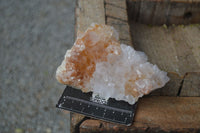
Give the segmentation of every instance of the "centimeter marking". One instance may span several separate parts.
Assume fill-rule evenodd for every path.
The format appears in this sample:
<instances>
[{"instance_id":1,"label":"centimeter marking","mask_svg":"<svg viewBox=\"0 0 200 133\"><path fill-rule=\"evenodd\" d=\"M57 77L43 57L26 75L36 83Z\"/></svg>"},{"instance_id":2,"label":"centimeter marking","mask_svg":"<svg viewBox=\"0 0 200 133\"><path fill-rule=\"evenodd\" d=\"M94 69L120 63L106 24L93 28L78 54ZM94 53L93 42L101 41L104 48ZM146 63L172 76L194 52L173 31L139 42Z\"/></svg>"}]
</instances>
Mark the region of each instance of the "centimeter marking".
<instances>
[{"instance_id":1,"label":"centimeter marking","mask_svg":"<svg viewBox=\"0 0 200 133\"><path fill-rule=\"evenodd\" d=\"M63 96L63 100L61 102L58 106L60 108L66 109L77 113L80 113L94 117L100 118L101 119L110 120L114 122L123 123L121 124L126 124L128 120L132 121L132 119L133 115L134 115L132 111L130 111L118 108L111 107L103 104L99 104L94 102L88 101L73 97L67 96Z\"/></svg>"},{"instance_id":2,"label":"centimeter marking","mask_svg":"<svg viewBox=\"0 0 200 133\"><path fill-rule=\"evenodd\" d=\"M80 105L82 105L82 103L88 104L88 106L93 105L93 106L97 106L97 108L100 107L105 108L105 105L104 104L100 104L93 102L88 101L73 97L67 96L65 96L64 99L64 101L67 99L71 101L73 103L75 101L80 102ZM108 106L106 106L106 110L107 109L113 110L126 113L132 113L132 111L130 111L122 109L112 107Z\"/></svg>"}]
</instances>

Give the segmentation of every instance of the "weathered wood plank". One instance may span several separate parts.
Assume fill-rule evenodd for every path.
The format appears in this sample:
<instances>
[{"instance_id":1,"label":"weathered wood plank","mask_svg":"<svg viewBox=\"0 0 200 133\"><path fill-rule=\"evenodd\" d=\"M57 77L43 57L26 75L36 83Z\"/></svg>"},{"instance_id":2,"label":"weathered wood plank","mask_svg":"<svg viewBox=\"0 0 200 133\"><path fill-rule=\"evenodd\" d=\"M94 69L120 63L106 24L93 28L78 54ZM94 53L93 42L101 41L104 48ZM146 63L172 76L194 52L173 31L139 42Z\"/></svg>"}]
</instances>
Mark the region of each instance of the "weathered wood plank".
<instances>
[{"instance_id":1,"label":"weathered wood plank","mask_svg":"<svg viewBox=\"0 0 200 133\"><path fill-rule=\"evenodd\" d=\"M184 79L182 87L180 94L180 96L196 96L200 97L200 72L196 73L198 72L190 72L188 73L187 73Z\"/></svg>"},{"instance_id":2,"label":"weathered wood plank","mask_svg":"<svg viewBox=\"0 0 200 133\"><path fill-rule=\"evenodd\" d=\"M120 43L123 43L128 45L133 46L130 34L130 28L129 28L127 12L126 7L126 0L105 0L105 4L106 20L106 24L113 26L118 32L119 33L119 37Z\"/></svg>"},{"instance_id":3,"label":"weathered wood plank","mask_svg":"<svg viewBox=\"0 0 200 133\"><path fill-rule=\"evenodd\" d=\"M154 13L156 8L156 2L147 1L143 2L145 1L141 1L140 4L140 10L138 10L139 15L137 21L138 19L138 22L146 23L148 21L152 21L153 17L154 17Z\"/></svg>"},{"instance_id":4,"label":"weathered wood plank","mask_svg":"<svg viewBox=\"0 0 200 133\"><path fill-rule=\"evenodd\" d=\"M191 49L191 51L193 54L194 59L196 60L197 64L200 64L200 36L199 38L200 34L199 32L200 25L198 24L196 25L190 25L189 27L187 26L181 29L184 31L182 31L184 35L183 37L185 41L185 43L189 45L189 49ZM178 39L181 40L181 38ZM194 63L193 65L195 65Z\"/></svg>"},{"instance_id":5,"label":"weathered wood plank","mask_svg":"<svg viewBox=\"0 0 200 133\"><path fill-rule=\"evenodd\" d=\"M153 12L152 19L150 21L146 20L146 23L150 22L149 24L157 25L164 24L169 24L169 17L170 5L169 1L165 1L167 2L154 2L155 4L155 10L151 12Z\"/></svg>"},{"instance_id":6,"label":"weathered wood plank","mask_svg":"<svg viewBox=\"0 0 200 133\"><path fill-rule=\"evenodd\" d=\"M121 21L117 19L112 19L114 18L107 17L107 22L106 24L113 26L118 32L119 33L119 37L120 43L123 43L128 45L133 46L132 43L131 37L130 34L130 30L128 22Z\"/></svg>"},{"instance_id":7,"label":"weathered wood plank","mask_svg":"<svg viewBox=\"0 0 200 133\"><path fill-rule=\"evenodd\" d=\"M134 23L130 23L132 36L135 49L142 51L146 53L148 57L150 62L158 65L158 67L165 71L169 72L169 76L171 79L169 83L163 88L152 92L152 95L170 95L175 96L178 92L179 88L181 87L181 83L184 78L184 75L188 72L200 72L200 49L199 45L200 41L199 35L200 37L199 25L191 25L183 27L184 26L173 26L168 28L161 26L154 26L154 27L136 23L132 22Z\"/></svg>"},{"instance_id":8,"label":"weathered wood plank","mask_svg":"<svg viewBox=\"0 0 200 133\"><path fill-rule=\"evenodd\" d=\"M70 128L70 132L73 133L77 133L75 132L79 131L79 125L80 127L79 123L80 125L83 120L84 120L85 116L83 115L78 114L74 113L71 112L70 115L71 120L70 123L71 123L70 126L71 124Z\"/></svg>"},{"instance_id":9,"label":"weathered wood plank","mask_svg":"<svg viewBox=\"0 0 200 133\"><path fill-rule=\"evenodd\" d=\"M111 5L125 9L126 9L126 0L105 0L106 5L107 4L111 4Z\"/></svg>"},{"instance_id":10,"label":"weathered wood plank","mask_svg":"<svg viewBox=\"0 0 200 133\"><path fill-rule=\"evenodd\" d=\"M105 24L105 17L104 4L104 0L77 0L76 15L76 31L85 31L91 24L92 23Z\"/></svg>"},{"instance_id":11,"label":"weathered wood plank","mask_svg":"<svg viewBox=\"0 0 200 133\"><path fill-rule=\"evenodd\" d=\"M200 40L199 38L197 41L196 37L197 38L196 36L200 36L200 31L196 32L197 34L193 36L190 35L199 28L199 26L193 27L189 26L181 27L180 26L178 27L172 28L171 33L171 38L173 41L173 45L176 51L176 55L178 60L178 73L180 73L182 75L186 73L187 72L199 72L200 70L200 66L199 62L196 61L199 59L200 59L200 56L198 57L194 55L193 48L194 50L193 46L199 46ZM199 53L200 49L199 47L198 51L194 51L198 53Z\"/></svg>"},{"instance_id":12,"label":"weathered wood plank","mask_svg":"<svg viewBox=\"0 0 200 133\"><path fill-rule=\"evenodd\" d=\"M140 99L138 105L137 110L135 116L133 125L129 127L120 125L118 124L110 123L92 119L84 121L80 126L80 133L91 132L142 132L140 133L147 132L199 132L200 130L200 97L157 97L153 96L155 97L149 97Z\"/></svg>"},{"instance_id":13,"label":"weathered wood plank","mask_svg":"<svg viewBox=\"0 0 200 133\"><path fill-rule=\"evenodd\" d=\"M200 70L200 65L198 61L200 57L198 53L200 49L200 48L196 48L199 46L200 40L196 38L200 35L200 31L198 30L199 26L186 26L184 27L180 26L168 27L170 28L156 26L154 27L146 26L148 25L139 24L132 22L134 23L130 23L131 25L132 38L134 38L134 45L136 49L144 52L148 55L150 62L156 64L163 70L176 73L183 77L186 72L199 72ZM195 36L193 36L193 34L194 30L195 32ZM197 33L196 30L198 31Z\"/></svg>"},{"instance_id":14,"label":"weathered wood plank","mask_svg":"<svg viewBox=\"0 0 200 133\"><path fill-rule=\"evenodd\" d=\"M169 24L174 24L172 23L178 24L182 24L199 23L200 21L200 1L190 1L188 4L187 1L183 2L178 2L170 4L169 20Z\"/></svg>"},{"instance_id":15,"label":"weathered wood plank","mask_svg":"<svg viewBox=\"0 0 200 133\"><path fill-rule=\"evenodd\" d=\"M106 16L109 17L121 20L122 21L128 22L127 11L128 10L118 7L117 7L113 5L109 4L105 4L105 6Z\"/></svg>"},{"instance_id":16,"label":"weathered wood plank","mask_svg":"<svg viewBox=\"0 0 200 133\"><path fill-rule=\"evenodd\" d=\"M137 0L129 0L126 2L130 5L128 7L129 17L131 20L135 20L137 22L148 24L154 24L158 25L165 24L169 25L172 24L180 24L199 23L200 21L200 1L198 0L165 0L167 1L161 0L141 0L143 1Z\"/></svg>"}]
</instances>

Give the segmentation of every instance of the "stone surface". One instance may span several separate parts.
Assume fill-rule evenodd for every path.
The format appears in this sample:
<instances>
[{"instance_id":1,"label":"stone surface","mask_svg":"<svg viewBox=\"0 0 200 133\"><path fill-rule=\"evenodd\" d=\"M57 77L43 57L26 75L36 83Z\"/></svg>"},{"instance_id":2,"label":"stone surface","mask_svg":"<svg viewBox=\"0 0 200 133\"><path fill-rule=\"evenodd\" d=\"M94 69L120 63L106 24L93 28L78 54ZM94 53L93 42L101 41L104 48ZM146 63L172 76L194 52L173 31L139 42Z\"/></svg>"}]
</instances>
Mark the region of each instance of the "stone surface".
<instances>
[{"instance_id":1,"label":"stone surface","mask_svg":"<svg viewBox=\"0 0 200 133\"><path fill-rule=\"evenodd\" d=\"M71 50L68 50L62 63L57 69L56 76L59 82L73 86L81 89L85 92L93 91L93 96L98 95L106 99L111 97L119 100L123 100L127 101L131 104L134 104L138 99L140 97L151 92L153 90L164 86L169 80L166 73L162 71L155 65L150 64L147 60L147 56L143 52L135 51L132 47L122 44L120 45L118 41L118 35L114 28L109 26L93 24L88 29L85 33L79 34L75 43Z\"/></svg>"}]
</instances>

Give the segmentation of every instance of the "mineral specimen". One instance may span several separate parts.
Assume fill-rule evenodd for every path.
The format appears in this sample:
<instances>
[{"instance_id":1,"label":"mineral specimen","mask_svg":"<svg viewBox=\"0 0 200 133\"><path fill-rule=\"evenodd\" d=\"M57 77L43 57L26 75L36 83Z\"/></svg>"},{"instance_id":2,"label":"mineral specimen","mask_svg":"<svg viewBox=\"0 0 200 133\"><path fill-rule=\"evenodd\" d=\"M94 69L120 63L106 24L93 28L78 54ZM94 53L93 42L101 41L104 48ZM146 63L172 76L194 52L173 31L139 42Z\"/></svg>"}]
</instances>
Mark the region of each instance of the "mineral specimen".
<instances>
[{"instance_id":1,"label":"mineral specimen","mask_svg":"<svg viewBox=\"0 0 200 133\"><path fill-rule=\"evenodd\" d=\"M118 34L113 27L105 25L92 24L86 31L86 32L78 35L73 47L69 50L67 50L65 57L62 63L58 68L56 73L56 77L59 82L65 84L73 86L80 88L83 92L87 92L92 91L94 95L98 95L106 99L110 98L114 98L117 100L124 100L130 103L130 104L134 104L138 99L140 97L151 92L151 91L164 86L169 80L166 72L160 70L157 66L147 62L147 56L142 52L136 51L131 47L124 44L120 44L118 40Z\"/></svg>"}]
</instances>

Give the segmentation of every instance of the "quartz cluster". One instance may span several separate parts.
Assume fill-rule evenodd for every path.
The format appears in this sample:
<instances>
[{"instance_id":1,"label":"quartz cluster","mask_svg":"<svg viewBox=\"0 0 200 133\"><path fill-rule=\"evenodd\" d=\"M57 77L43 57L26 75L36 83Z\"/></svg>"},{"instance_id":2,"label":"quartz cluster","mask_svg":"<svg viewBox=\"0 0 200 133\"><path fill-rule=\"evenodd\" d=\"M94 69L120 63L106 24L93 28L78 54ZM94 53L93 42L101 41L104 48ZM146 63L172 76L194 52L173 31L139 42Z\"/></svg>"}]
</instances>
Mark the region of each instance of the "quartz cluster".
<instances>
[{"instance_id":1,"label":"quartz cluster","mask_svg":"<svg viewBox=\"0 0 200 133\"><path fill-rule=\"evenodd\" d=\"M134 50L133 48L124 44L120 44L118 40L118 34L114 28L110 26L104 25L93 24L83 33L78 34L77 39L74 44L71 50L67 50L65 57L62 63L58 68L56 72L56 77L59 82L64 84L73 86L79 88L84 92L88 92L92 91L94 95L98 95L106 99L110 98L114 98L117 100L123 100L133 104L141 97L145 94L149 93L153 90L163 87L169 80L166 72L160 70L157 66L152 64L147 61L147 56L142 52Z\"/></svg>"}]
</instances>

